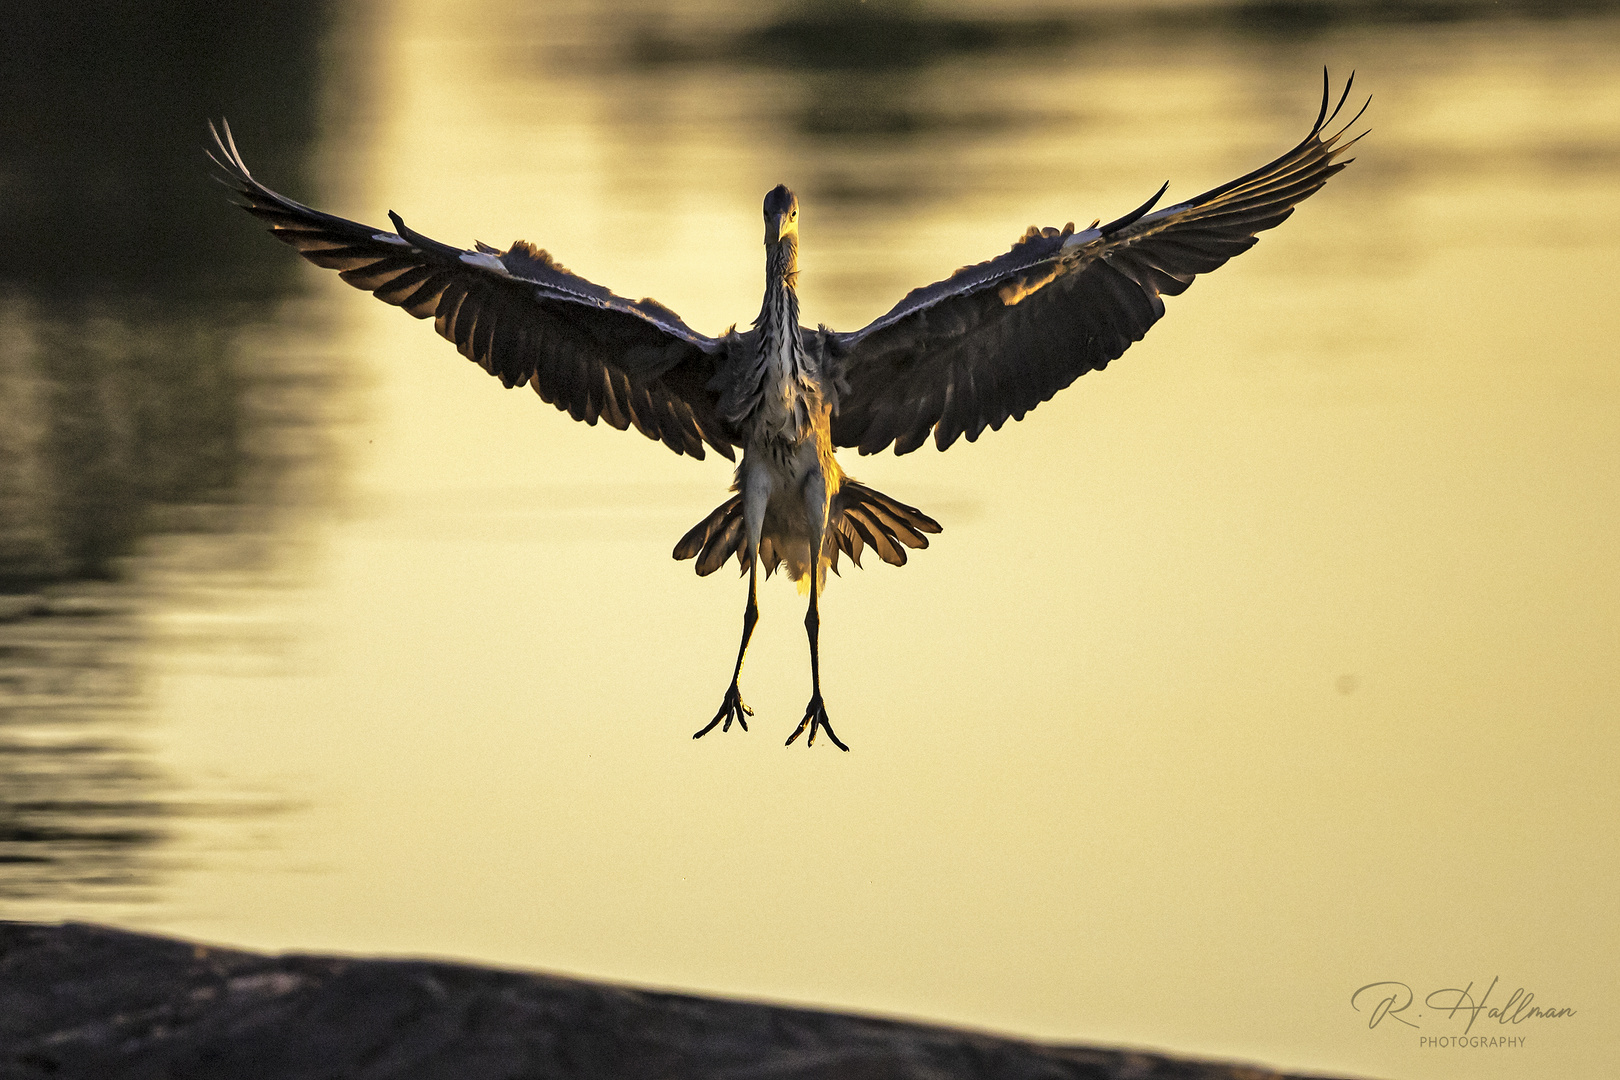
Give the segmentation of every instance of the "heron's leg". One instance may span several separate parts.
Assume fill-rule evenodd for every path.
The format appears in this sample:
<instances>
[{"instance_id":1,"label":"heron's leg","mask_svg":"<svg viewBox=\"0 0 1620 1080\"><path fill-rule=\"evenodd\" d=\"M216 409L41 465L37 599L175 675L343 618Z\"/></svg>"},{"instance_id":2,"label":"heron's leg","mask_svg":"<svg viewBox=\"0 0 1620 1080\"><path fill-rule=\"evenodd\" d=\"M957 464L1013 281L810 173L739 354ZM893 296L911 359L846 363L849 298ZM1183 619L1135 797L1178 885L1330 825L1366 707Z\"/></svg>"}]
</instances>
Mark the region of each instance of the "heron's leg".
<instances>
[{"instance_id":1,"label":"heron's leg","mask_svg":"<svg viewBox=\"0 0 1620 1080\"><path fill-rule=\"evenodd\" d=\"M808 728L807 746L812 746L818 730L824 730L834 745L847 752L849 748L835 734L828 719L819 684L819 625L818 598L824 578L820 557L825 533L828 502L822 477L814 474L806 483L805 498L809 522L811 582L809 605L805 621L809 644L813 686L813 693L802 720L784 745L790 745Z\"/></svg>"},{"instance_id":2,"label":"heron's leg","mask_svg":"<svg viewBox=\"0 0 1620 1080\"><path fill-rule=\"evenodd\" d=\"M744 615L742 638L732 680L719 710L709 724L694 734L693 739L700 738L723 721L722 731L728 731L734 721L747 731L745 715L753 715L753 710L741 701L739 681L745 654L753 631L758 619L758 612L756 592L757 558L749 558L749 593Z\"/></svg>"},{"instance_id":3,"label":"heron's leg","mask_svg":"<svg viewBox=\"0 0 1620 1080\"><path fill-rule=\"evenodd\" d=\"M738 478L744 499L743 506L746 552L749 571L749 594L744 616L743 632L732 680L719 710L709 724L694 734L694 739L701 737L723 722L723 731L728 731L734 721L747 731L746 716L753 716L753 711L741 701L739 681L745 654L758 617L757 594L757 569L765 515L772 489L771 471L752 460L746 450L738 473Z\"/></svg>"},{"instance_id":4,"label":"heron's leg","mask_svg":"<svg viewBox=\"0 0 1620 1080\"><path fill-rule=\"evenodd\" d=\"M849 748L838 738L830 724L819 687L819 660L818 645L819 623L817 596L818 589L812 587L809 606L805 622L809 641L813 683L813 693L804 717L784 745L790 745L809 727L807 746L813 745L818 730L824 730L831 741L842 750L847 752Z\"/></svg>"}]
</instances>

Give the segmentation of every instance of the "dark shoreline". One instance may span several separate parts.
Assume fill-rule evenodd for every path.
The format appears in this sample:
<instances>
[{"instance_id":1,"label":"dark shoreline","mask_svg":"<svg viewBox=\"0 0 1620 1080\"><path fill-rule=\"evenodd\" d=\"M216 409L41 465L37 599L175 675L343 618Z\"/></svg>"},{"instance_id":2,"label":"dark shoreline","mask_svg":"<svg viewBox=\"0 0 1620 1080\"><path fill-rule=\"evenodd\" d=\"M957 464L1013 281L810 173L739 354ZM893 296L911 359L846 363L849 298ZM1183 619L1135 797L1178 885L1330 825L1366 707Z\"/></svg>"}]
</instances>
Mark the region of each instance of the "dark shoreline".
<instances>
[{"instance_id":1,"label":"dark shoreline","mask_svg":"<svg viewBox=\"0 0 1620 1080\"><path fill-rule=\"evenodd\" d=\"M371 1080L375 1078L716 1078L722 1080L943 1080L960 1077L1035 1080L1306 1080L1303 1074L1115 1049L1050 1045L924 1024L630 988L568 978L444 962L256 953L85 924L0 923L0 1079L253 1077L257 1080Z\"/></svg>"}]
</instances>

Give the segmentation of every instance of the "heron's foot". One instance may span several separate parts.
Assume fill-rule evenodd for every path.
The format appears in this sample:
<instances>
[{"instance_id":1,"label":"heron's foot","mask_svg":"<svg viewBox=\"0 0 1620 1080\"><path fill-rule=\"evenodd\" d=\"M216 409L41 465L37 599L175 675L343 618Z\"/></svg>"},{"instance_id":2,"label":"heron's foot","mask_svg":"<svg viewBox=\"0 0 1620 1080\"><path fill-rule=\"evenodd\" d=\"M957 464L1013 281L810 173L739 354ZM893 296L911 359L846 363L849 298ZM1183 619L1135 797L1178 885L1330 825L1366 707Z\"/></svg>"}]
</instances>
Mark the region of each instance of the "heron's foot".
<instances>
[{"instance_id":1,"label":"heron's foot","mask_svg":"<svg viewBox=\"0 0 1620 1080\"><path fill-rule=\"evenodd\" d=\"M722 732L728 732L733 722L739 724L743 731L747 732L747 724L744 716L753 716L753 710L741 701L739 684L735 680L728 689L719 710L709 724L693 735L694 740L700 738L723 722Z\"/></svg>"},{"instance_id":2,"label":"heron's foot","mask_svg":"<svg viewBox=\"0 0 1620 1080\"><path fill-rule=\"evenodd\" d=\"M812 747L818 730L825 730L828 737L839 749L847 752L850 748L837 737L831 726L819 690L813 694L807 707L805 715L792 735L786 741L785 745L791 745L808 727L809 731L806 745Z\"/></svg>"}]
</instances>

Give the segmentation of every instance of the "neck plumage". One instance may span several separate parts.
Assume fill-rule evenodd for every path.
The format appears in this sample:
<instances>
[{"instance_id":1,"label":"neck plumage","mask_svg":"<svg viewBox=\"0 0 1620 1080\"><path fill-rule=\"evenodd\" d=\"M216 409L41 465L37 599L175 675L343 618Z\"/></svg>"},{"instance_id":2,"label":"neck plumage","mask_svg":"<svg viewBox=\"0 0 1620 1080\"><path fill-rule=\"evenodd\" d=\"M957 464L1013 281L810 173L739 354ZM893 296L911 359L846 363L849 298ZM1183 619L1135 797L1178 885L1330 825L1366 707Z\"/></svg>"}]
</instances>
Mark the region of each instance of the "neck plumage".
<instances>
[{"instance_id":1,"label":"neck plumage","mask_svg":"<svg viewBox=\"0 0 1620 1080\"><path fill-rule=\"evenodd\" d=\"M773 316L780 318L784 312L789 320L786 324L796 333L798 322L798 302L796 293L797 263L797 242L795 237L790 236L781 242L767 247L765 294L761 311L754 323L755 327L768 330L773 325Z\"/></svg>"},{"instance_id":2,"label":"neck plumage","mask_svg":"<svg viewBox=\"0 0 1620 1080\"><path fill-rule=\"evenodd\" d=\"M767 247L766 287L761 311L754 324L760 333L757 376L760 395L758 402L766 428L781 438L797 441L809 428L810 399L820 400L814 365L804 349L799 330L799 308L795 287L797 272L797 238L790 236L779 243Z\"/></svg>"}]
</instances>

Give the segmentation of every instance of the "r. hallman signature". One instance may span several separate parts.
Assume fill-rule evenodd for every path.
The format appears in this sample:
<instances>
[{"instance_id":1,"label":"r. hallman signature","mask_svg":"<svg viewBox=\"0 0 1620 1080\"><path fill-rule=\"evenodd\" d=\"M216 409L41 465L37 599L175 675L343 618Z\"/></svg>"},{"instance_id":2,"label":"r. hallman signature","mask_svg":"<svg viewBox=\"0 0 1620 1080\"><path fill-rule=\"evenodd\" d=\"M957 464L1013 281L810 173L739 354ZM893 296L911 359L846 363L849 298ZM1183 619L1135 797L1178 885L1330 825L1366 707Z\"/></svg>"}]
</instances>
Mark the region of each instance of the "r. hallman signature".
<instances>
[{"instance_id":1,"label":"r. hallman signature","mask_svg":"<svg viewBox=\"0 0 1620 1080\"><path fill-rule=\"evenodd\" d=\"M1467 1013L1466 1035L1481 1014L1503 1025L1518 1024L1530 1019L1555 1019L1575 1016L1574 1008L1546 1008L1532 1004L1536 995L1521 988L1515 990L1502 1007L1488 1007L1488 1000L1499 980L1497 976L1476 1003L1472 995L1473 982L1462 988L1448 988L1431 992L1423 999L1425 1007L1453 1021L1459 1012ZM1365 985L1352 993L1351 1004L1356 1011L1370 1010L1368 1028L1376 1028L1384 1019L1391 1019L1417 1030L1420 1025L1402 1015L1414 1004L1415 996L1408 984L1386 980Z\"/></svg>"}]
</instances>

